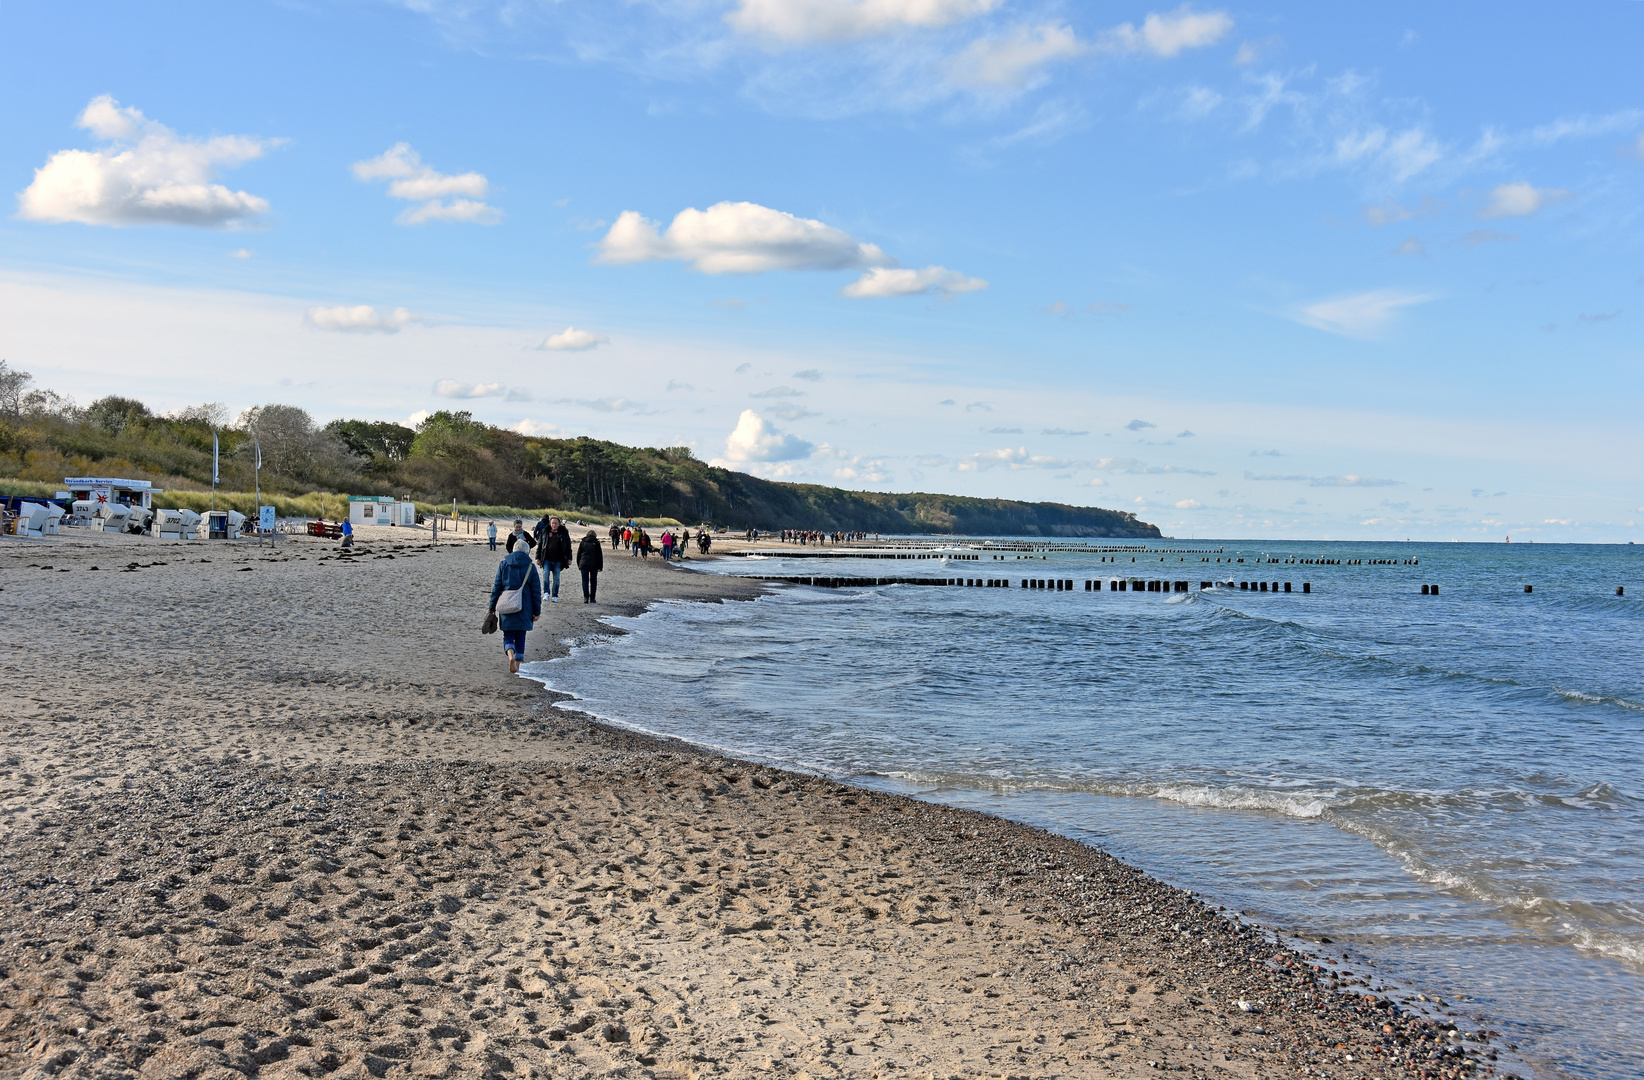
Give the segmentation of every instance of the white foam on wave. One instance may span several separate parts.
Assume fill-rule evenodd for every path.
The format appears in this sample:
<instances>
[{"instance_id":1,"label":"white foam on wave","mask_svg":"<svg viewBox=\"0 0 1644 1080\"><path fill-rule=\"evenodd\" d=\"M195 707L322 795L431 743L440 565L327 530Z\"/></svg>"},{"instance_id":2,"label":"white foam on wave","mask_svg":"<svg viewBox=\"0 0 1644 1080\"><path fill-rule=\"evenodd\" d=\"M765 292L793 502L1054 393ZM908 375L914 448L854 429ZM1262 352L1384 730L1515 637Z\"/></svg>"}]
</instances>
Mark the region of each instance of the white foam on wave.
<instances>
[{"instance_id":1,"label":"white foam on wave","mask_svg":"<svg viewBox=\"0 0 1644 1080\"><path fill-rule=\"evenodd\" d=\"M1582 928L1577 930L1574 939L1574 946L1579 950L1596 953L1640 967L1644 967L1644 938L1637 935L1625 935L1614 932Z\"/></svg>"},{"instance_id":2,"label":"white foam on wave","mask_svg":"<svg viewBox=\"0 0 1644 1080\"><path fill-rule=\"evenodd\" d=\"M1204 785L1162 785L1153 790L1151 797L1190 806L1223 809L1267 811L1298 819L1313 819L1322 817L1330 806L1329 798L1313 793L1295 793L1239 786L1219 787Z\"/></svg>"},{"instance_id":3,"label":"white foam on wave","mask_svg":"<svg viewBox=\"0 0 1644 1080\"><path fill-rule=\"evenodd\" d=\"M1554 687L1554 693L1567 700L1591 704L1608 704L1633 711L1644 712L1644 703L1617 696L1602 695L1580 690Z\"/></svg>"}]
</instances>

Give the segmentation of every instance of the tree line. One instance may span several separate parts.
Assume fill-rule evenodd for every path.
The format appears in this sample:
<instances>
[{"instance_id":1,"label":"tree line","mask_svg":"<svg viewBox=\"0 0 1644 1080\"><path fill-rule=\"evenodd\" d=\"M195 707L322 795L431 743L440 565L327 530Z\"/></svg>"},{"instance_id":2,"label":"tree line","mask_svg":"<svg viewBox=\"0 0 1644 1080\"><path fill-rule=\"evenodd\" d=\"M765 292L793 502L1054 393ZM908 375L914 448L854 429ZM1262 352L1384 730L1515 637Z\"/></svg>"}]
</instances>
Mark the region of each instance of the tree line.
<instances>
[{"instance_id":1,"label":"tree line","mask_svg":"<svg viewBox=\"0 0 1644 1080\"><path fill-rule=\"evenodd\" d=\"M317 492L409 496L420 501L524 509L557 508L589 515L674 519L764 529L796 528L901 534L917 532L993 535L1154 537L1159 531L1128 513L1089 507L943 495L859 492L824 486L771 481L705 464L686 447L640 448L586 437L555 439L530 436L477 421L466 411L436 411L414 427L383 421L336 420L320 425L302 408L280 404L259 405L232 418L221 404L209 403L161 414L135 399L108 395L82 408L62 395L33 387L32 378L0 361L0 477L55 482L72 475L107 475L150 480L163 488L201 489L211 484L213 434L219 440L222 487L250 491L260 449L262 490L294 496Z\"/></svg>"}]
</instances>

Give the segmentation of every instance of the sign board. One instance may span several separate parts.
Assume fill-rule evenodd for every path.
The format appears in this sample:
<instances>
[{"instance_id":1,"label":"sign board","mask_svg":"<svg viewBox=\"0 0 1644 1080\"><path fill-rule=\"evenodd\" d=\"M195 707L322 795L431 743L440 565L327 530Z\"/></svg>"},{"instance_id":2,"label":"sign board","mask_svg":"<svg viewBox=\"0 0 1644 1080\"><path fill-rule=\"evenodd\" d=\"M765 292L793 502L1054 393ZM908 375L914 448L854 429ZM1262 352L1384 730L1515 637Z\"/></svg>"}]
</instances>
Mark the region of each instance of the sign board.
<instances>
[{"instance_id":1,"label":"sign board","mask_svg":"<svg viewBox=\"0 0 1644 1080\"><path fill-rule=\"evenodd\" d=\"M275 508L271 506L260 506L258 517L258 524L259 532L264 534L271 533L275 530Z\"/></svg>"}]
</instances>

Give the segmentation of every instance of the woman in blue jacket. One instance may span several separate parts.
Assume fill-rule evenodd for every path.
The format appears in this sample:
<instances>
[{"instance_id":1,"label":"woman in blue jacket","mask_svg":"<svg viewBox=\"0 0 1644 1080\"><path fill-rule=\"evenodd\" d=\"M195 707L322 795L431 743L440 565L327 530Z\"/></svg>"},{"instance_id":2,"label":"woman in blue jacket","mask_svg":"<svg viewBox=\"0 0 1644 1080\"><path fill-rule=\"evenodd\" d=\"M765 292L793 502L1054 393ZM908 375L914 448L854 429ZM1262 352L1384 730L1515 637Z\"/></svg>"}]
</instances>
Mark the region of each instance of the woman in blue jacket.
<instances>
[{"instance_id":1,"label":"woman in blue jacket","mask_svg":"<svg viewBox=\"0 0 1644 1080\"><path fill-rule=\"evenodd\" d=\"M490 612L496 612L499 597L505 591L523 588L521 595L522 606L518 612L498 614L499 624L511 673L517 673L524 651L526 634L540 615L542 607L542 591L539 576L530 555L529 545L523 543L513 546L498 568L490 598Z\"/></svg>"}]
</instances>

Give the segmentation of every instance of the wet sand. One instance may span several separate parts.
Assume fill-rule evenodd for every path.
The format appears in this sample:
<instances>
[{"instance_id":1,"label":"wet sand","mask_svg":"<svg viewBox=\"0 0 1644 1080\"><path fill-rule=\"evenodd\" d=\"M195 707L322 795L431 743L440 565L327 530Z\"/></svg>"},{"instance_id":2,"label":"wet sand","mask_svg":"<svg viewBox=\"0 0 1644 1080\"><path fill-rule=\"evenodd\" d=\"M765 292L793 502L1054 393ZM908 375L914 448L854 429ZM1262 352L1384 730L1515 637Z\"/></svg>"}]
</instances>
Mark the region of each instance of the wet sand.
<instances>
[{"instance_id":1,"label":"wet sand","mask_svg":"<svg viewBox=\"0 0 1644 1080\"><path fill-rule=\"evenodd\" d=\"M1475 1061L1438 1051L1459 1040L1325 985L1326 975L1249 927L1086 846L1014 823L735 761L606 726L553 706L557 696L507 673L499 639L477 633L497 557L467 538L437 548L386 529L362 536L357 555L339 559L336 543L294 537L275 547L86 535L0 544L0 665L0 1076L116 1077L453 1076L1127 1077L1173 1071L1208 1077L1455 1075ZM608 553L598 606L585 606L572 579L529 637L529 659L564 654L565 642L611 631L596 620L665 598L740 603L760 588Z\"/></svg>"}]
</instances>

